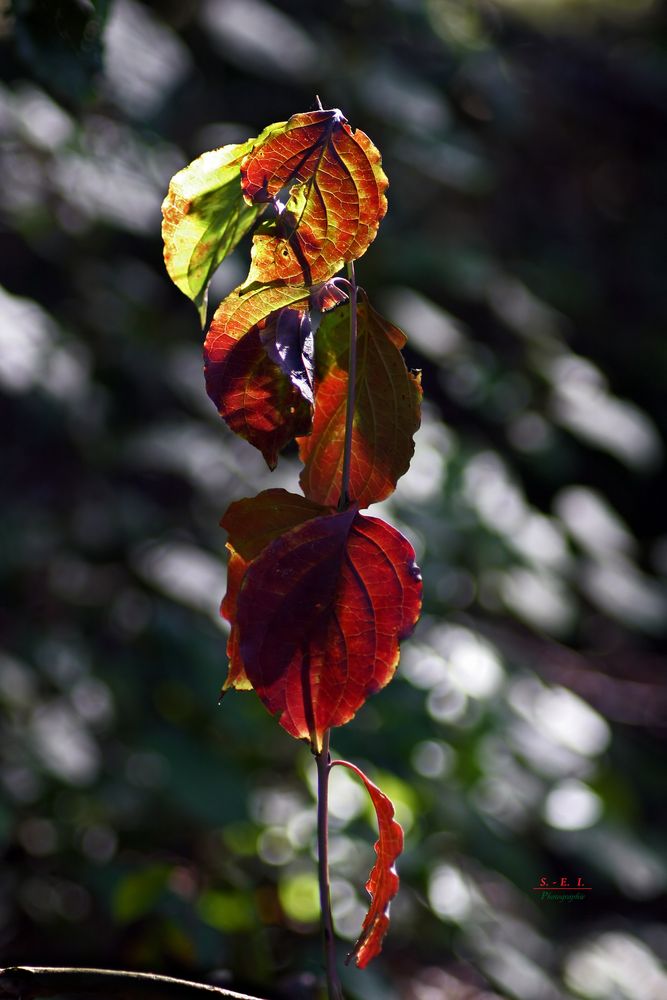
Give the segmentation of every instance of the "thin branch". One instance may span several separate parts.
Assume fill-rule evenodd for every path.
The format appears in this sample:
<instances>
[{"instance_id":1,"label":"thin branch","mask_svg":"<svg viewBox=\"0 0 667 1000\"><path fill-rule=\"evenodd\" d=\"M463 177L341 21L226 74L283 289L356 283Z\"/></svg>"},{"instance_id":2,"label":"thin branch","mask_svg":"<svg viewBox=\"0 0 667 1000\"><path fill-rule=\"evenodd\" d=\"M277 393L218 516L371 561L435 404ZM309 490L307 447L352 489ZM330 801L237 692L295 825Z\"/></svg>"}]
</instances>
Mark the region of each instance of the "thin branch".
<instances>
[{"instance_id":1,"label":"thin branch","mask_svg":"<svg viewBox=\"0 0 667 1000\"><path fill-rule=\"evenodd\" d=\"M318 799L317 806L318 872L323 941L328 991L328 1000L344 1000L336 968L335 937L331 907L328 856L328 785L330 769L330 755L329 751L330 731L326 730L323 736L321 753L316 754Z\"/></svg>"},{"instance_id":2,"label":"thin branch","mask_svg":"<svg viewBox=\"0 0 667 1000\"><path fill-rule=\"evenodd\" d=\"M349 282L350 333L349 340L349 355L345 431L341 489L338 507L340 511L346 509L349 503L349 487L352 447L352 435L356 396L357 325L357 289L353 262L349 262L346 266Z\"/></svg>"},{"instance_id":3,"label":"thin branch","mask_svg":"<svg viewBox=\"0 0 667 1000\"><path fill-rule=\"evenodd\" d=\"M80 968L28 967L9 967L0 970L0 996L25 1000L62 996L111 997L115 1000L214 1000L257 1000L261 999L221 988L149 973Z\"/></svg>"}]
</instances>

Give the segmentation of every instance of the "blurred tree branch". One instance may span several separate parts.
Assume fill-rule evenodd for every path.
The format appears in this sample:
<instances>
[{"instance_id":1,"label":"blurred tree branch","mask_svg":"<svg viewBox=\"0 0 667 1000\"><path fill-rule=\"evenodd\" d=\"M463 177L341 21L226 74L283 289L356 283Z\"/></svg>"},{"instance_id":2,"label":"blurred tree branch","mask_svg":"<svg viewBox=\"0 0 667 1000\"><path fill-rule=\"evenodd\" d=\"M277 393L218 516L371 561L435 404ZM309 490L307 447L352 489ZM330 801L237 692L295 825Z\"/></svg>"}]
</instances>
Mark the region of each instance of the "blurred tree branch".
<instances>
[{"instance_id":1,"label":"blurred tree branch","mask_svg":"<svg viewBox=\"0 0 667 1000\"><path fill-rule=\"evenodd\" d=\"M152 1000L203 1000L204 996L227 998L231 1000L260 1000L258 998L216 987L148 973L79 968L29 967L10 967L0 970L0 996L32 1000L38 997L53 997L65 994L75 996L87 995L112 996L117 1000Z\"/></svg>"}]
</instances>

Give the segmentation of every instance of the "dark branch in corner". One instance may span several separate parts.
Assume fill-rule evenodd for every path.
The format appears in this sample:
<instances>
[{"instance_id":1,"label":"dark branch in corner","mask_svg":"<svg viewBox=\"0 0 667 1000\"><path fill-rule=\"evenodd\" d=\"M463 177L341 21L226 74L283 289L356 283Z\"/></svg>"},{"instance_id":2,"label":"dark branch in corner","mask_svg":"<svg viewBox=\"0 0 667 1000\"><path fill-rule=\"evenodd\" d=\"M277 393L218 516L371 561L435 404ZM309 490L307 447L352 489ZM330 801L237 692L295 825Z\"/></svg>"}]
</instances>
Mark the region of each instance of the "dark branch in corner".
<instances>
[{"instance_id":1,"label":"dark branch in corner","mask_svg":"<svg viewBox=\"0 0 667 1000\"><path fill-rule=\"evenodd\" d=\"M0 997L10 997L19 1000L32 1000L65 995L111 997L115 1000L200 1000L222 998L229 1000L262 1000L221 988L148 973L143 973L77 968L27 967L10 967L0 970Z\"/></svg>"}]
</instances>

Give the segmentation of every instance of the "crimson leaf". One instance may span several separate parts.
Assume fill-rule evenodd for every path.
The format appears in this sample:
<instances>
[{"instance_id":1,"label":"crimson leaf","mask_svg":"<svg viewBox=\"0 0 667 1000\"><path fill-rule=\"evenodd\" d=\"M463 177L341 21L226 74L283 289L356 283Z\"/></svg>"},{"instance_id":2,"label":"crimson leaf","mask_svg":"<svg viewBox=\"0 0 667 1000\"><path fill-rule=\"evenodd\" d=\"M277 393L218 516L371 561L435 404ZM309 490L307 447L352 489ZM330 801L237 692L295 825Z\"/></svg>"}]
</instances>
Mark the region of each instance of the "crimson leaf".
<instances>
[{"instance_id":1,"label":"crimson leaf","mask_svg":"<svg viewBox=\"0 0 667 1000\"><path fill-rule=\"evenodd\" d=\"M234 600L226 598L225 612L234 630L245 675L269 711L278 715L280 724L294 737L309 739L314 749L319 751L324 730L348 722L371 694L385 686L393 675L399 658L399 641L410 634L418 617L421 600L421 580L410 544L399 532L381 520L360 515L354 507L342 512L323 513L277 536L248 565ZM258 524L252 500L246 500L242 517L224 523L230 531L229 545L236 553L247 551ZM288 493L288 504L293 505L296 499ZM277 509L274 514L278 521L284 516Z\"/></svg>"}]
</instances>

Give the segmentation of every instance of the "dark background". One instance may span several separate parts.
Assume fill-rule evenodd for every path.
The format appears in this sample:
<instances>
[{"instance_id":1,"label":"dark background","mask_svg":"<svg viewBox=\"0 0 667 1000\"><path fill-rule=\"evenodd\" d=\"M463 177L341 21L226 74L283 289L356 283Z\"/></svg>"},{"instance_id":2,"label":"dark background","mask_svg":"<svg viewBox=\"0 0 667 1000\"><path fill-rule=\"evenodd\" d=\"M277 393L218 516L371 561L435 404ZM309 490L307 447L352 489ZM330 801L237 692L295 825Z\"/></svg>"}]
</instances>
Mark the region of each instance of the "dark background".
<instances>
[{"instance_id":1,"label":"dark background","mask_svg":"<svg viewBox=\"0 0 667 1000\"><path fill-rule=\"evenodd\" d=\"M376 305L409 333L408 363L424 370L425 412L412 469L382 513L410 536L418 551L426 587L424 619L405 647L397 679L334 736L334 750L364 766L394 798L407 835L391 929L381 958L365 972L345 972L347 995L360 1000L558 1000L660 1000L667 995L665 791L667 546L665 507L667 18L662 4L648 0L359 0L328 4L251 0L71 2L0 2L0 351L2 651L0 962L142 968L223 983L267 997L312 998L321 967L315 898L313 764L307 751L278 728L252 694L233 694L215 706L225 667L225 634L216 609L225 586L224 534L216 525L229 502L273 484L296 489L297 462L289 455L271 476L253 449L227 432L204 393L196 311L169 282L162 266L159 209L171 175L204 149L245 138L315 103L338 107L380 147L390 182L388 215L357 273ZM351 779L334 774L333 893L342 954L359 929L374 835L365 801ZM581 877L590 888L582 902L543 901L532 890L540 878ZM245 276L245 245L214 282L213 304Z\"/></svg>"}]
</instances>

